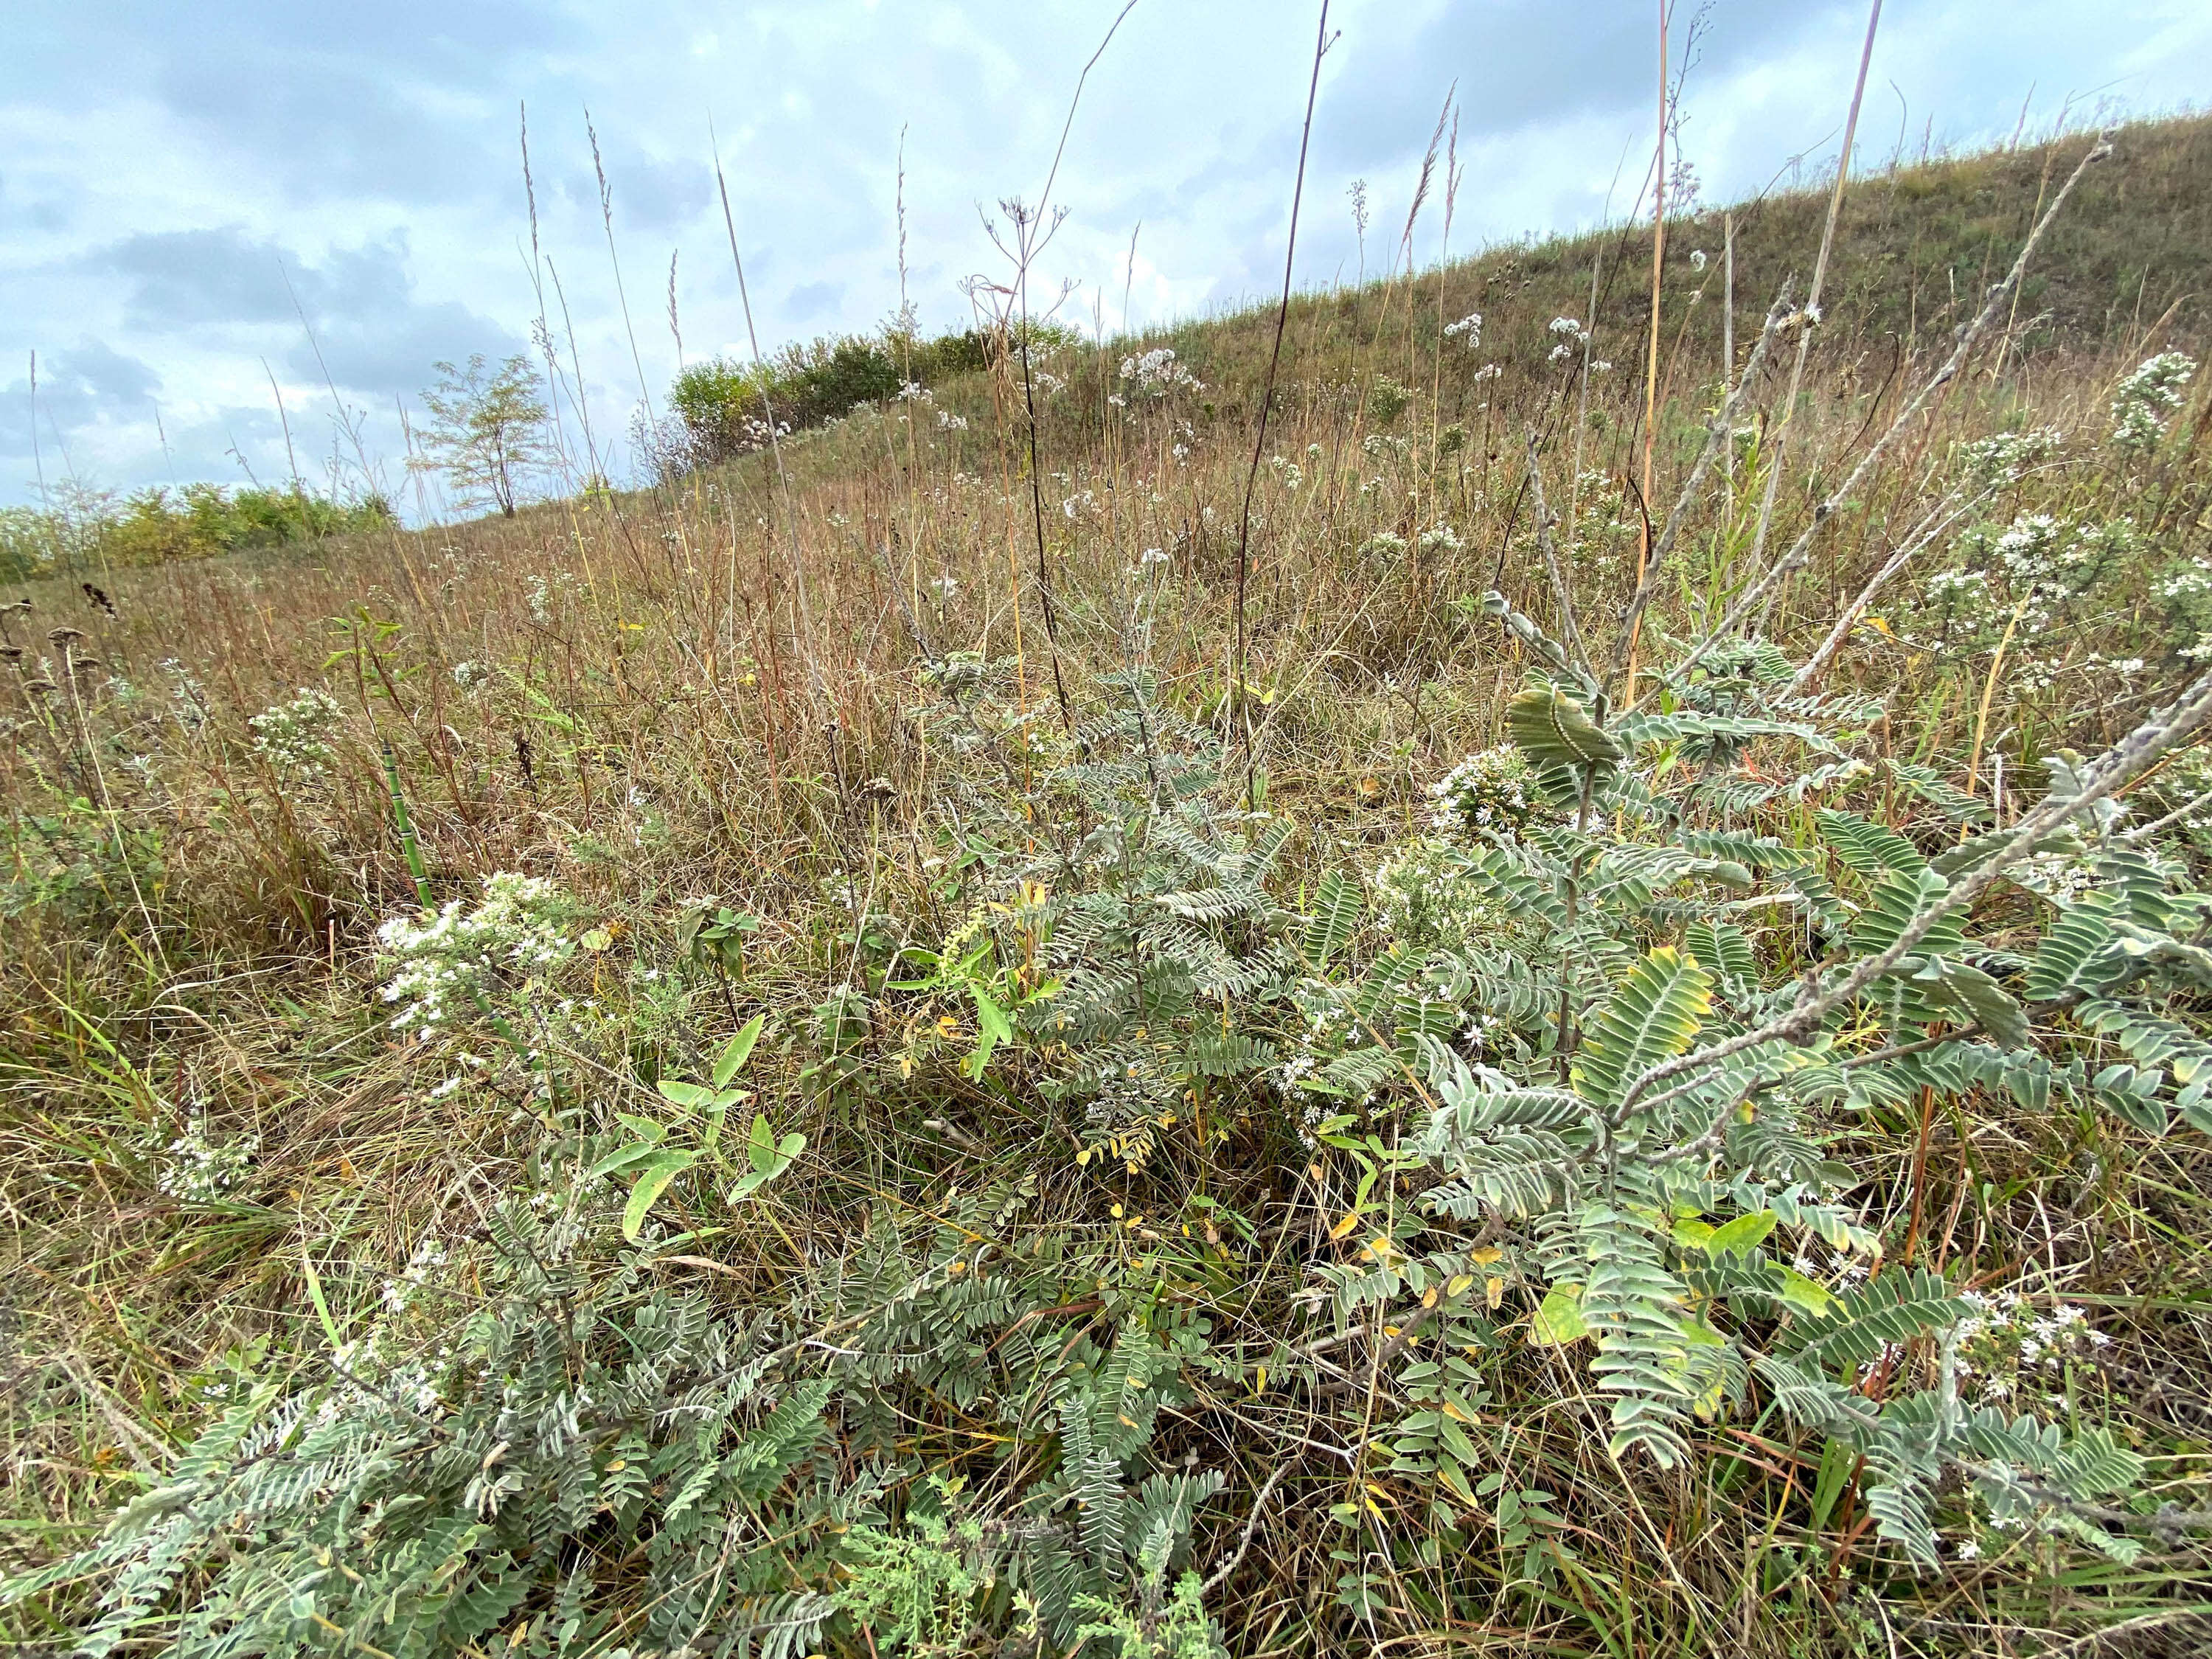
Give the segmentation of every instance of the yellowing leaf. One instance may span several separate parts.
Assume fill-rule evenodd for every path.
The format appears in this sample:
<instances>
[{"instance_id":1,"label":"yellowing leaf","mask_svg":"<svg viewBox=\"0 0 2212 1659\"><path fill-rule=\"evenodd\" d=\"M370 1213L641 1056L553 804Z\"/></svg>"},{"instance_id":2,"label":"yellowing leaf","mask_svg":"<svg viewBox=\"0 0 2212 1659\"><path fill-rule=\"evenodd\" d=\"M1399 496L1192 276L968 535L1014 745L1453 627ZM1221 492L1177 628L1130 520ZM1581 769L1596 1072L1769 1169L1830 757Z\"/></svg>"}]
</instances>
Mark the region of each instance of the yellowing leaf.
<instances>
[{"instance_id":1,"label":"yellowing leaf","mask_svg":"<svg viewBox=\"0 0 2212 1659\"><path fill-rule=\"evenodd\" d=\"M1485 1281L1485 1291L1486 1304L1490 1310L1496 1310L1501 1304L1505 1283L1501 1277L1492 1276Z\"/></svg>"},{"instance_id":2,"label":"yellowing leaf","mask_svg":"<svg viewBox=\"0 0 2212 1659\"><path fill-rule=\"evenodd\" d=\"M1332 1241L1340 1241L1358 1225L1359 1218L1356 1212L1346 1215L1332 1227L1329 1237Z\"/></svg>"},{"instance_id":3,"label":"yellowing leaf","mask_svg":"<svg viewBox=\"0 0 2212 1659\"><path fill-rule=\"evenodd\" d=\"M1797 1270L1785 1266L1780 1268L1783 1281L1782 1299L1790 1309L1814 1316L1824 1315L1838 1305L1838 1299L1826 1288Z\"/></svg>"},{"instance_id":4,"label":"yellowing leaf","mask_svg":"<svg viewBox=\"0 0 2212 1659\"><path fill-rule=\"evenodd\" d=\"M1529 1341L1538 1346L1565 1347L1589 1334L1580 1312L1579 1303L1583 1287L1577 1284L1557 1286L1547 1294L1532 1320Z\"/></svg>"}]
</instances>

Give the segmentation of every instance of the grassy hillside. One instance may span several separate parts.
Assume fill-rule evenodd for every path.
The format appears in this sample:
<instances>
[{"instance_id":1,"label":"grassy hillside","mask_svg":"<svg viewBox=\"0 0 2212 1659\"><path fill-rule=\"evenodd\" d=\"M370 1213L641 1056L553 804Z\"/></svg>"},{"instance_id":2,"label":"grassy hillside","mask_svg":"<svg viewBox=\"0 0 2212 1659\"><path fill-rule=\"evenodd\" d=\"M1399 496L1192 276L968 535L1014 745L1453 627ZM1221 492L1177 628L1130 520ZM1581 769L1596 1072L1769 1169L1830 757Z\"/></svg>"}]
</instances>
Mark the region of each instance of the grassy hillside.
<instances>
[{"instance_id":1,"label":"grassy hillside","mask_svg":"<svg viewBox=\"0 0 2212 1659\"><path fill-rule=\"evenodd\" d=\"M1 1627L27 1650L514 1655L1024 1653L2188 1654L2203 1644L2212 1486L2212 1112L2205 1103L2212 550L2212 377L2194 372L2211 126L2130 128L2073 188L2016 289L1991 291L2092 141L1899 171L1850 191L1824 320L1762 316L1785 275L1809 270L1825 203L1788 195L1741 215L1734 404L1723 412L1714 222L1672 228L1649 489L1639 376L1650 252L1633 233L1538 246L1293 305L1266 444L1253 447L1273 320L1257 313L994 366L659 489L541 504L514 518L101 574L100 599L50 580L1 617L4 780Z\"/></svg>"}]
</instances>

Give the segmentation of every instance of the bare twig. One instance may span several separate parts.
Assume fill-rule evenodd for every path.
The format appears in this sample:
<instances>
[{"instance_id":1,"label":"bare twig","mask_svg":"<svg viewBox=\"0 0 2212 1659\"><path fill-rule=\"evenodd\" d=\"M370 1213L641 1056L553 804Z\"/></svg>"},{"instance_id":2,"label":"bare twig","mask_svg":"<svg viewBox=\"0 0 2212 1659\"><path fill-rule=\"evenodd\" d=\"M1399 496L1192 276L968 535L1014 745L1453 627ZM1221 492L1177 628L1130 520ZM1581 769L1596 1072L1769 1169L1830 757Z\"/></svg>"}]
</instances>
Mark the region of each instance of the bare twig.
<instances>
[{"instance_id":1,"label":"bare twig","mask_svg":"<svg viewBox=\"0 0 2212 1659\"><path fill-rule=\"evenodd\" d=\"M1853 144L1881 8L1881 0L1872 0L1868 27L1838 161L1837 173L1808 293L1808 311L1812 320L1817 324L1826 272L1847 181ZM1769 530L1812 337L1809 327L1801 337L1775 438L1775 448L1755 525L1749 559L1755 568L1760 559Z\"/></svg>"}]
</instances>

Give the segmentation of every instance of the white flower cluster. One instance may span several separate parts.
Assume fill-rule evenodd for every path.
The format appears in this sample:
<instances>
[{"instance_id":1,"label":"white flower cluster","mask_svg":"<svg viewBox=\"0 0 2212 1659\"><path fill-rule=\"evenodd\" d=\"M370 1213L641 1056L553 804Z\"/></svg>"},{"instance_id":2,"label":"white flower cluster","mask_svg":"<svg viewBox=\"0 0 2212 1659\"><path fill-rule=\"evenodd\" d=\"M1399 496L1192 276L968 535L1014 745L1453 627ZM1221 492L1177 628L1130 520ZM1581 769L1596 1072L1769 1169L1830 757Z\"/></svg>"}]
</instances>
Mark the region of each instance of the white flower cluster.
<instances>
[{"instance_id":1,"label":"white flower cluster","mask_svg":"<svg viewBox=\"0 0 2212 1659\"><path fill-rule=\"evenodd\" d=\"M2200 556L2187 564L2171 569L2153 581L2151 591L2154 598L2168 602L2193 599L2212 595L2212 565Z\"/></svg>"},{"instance_id":2,"label":"white flower cluster","mask_svg":"<svg viewBox=\"0 0 2212 1659\"><path fill-rule=\"evenodd\" d=\"M939 408L936 422L941 430L968 430L969 422L965 416Z\"/></svg>"},{"instance_id":3,"label":"white flower cluster","mask_svg":"<svg viewBox=\"0 0 2212 1659\"><path fill-rule=\"evenodd\" d=\"M1380 866L1370 878L1376 927L1384 936L1398 943L1415 945L1462 945L1475 936L1495 933L1503 917L1465 842L1428 836L1407 843L1401 855Z\"/></svg>"},{"instance_id":4,"label":"white flower cluster","mask_svg":"<svg viewBox=\"0 0 2212 1659\"><path fill-rule=\"evenodd\" d=\"M1176 391L1202 392L1205 386L1178 361L1172 348L1158 347L1136 356L1124 358L1120 367L1119 379L1131 383L1132 389L1139 395L1162 397Z\"/></svg>"},{"instance_id":5,"label":"white flower cluster","mask_svg":"<svg viewBox=\"0 0 2212 1659\"><path fill-rule=\"evenodd\" d=\"M157 1178L157 1188L165 1194L189 1202L213 1202L240 1182L251 1167L258 1147L258 1137L243 1136L222 1143L210 1139L204 1119L196 1115L189 1118L184 1133L169 1142L164 1149L166 1165Z\"/></svg>"},{"instance_id":6,"label":"white flower cluster","mask_svg":"<svg viewBox=\"0 0 2212 1659\"><path fill-rule=\"evenodd\" d=\"M289 702L275 706L247 721L254 734L254 750L267 759L280 775L290 781L308 781L323 775L333 756L330 742L343 715L335 699L318 688L306 688Z\"/></svg>"},{"instance_id":7,"label":"white flower cluster","mask_svg":"<svg viewBox=\"0 0 2212 1659\"><path fill-rule=\"evenodd\" d=\"M493 988L540 980L568 958L577 947L562 929L565 899L555 885L543 878L500 872L484 878L483 901L465 915L459 899L417 921L395 917L380 927L378 936L390 959L390 975L382 991L384 1001L398 1006L392 1025L427 1040L463 1010L480 1005Z\"/></svg>"},{"instance_id":8,"label":"white flower cluster","mask_svg":"<svg viewBox=\"0 0 2212 1659\"><path fill-rule=\"evenodd\" d=\"M1507 744L1466 757L1431 787L1430 793L1437 804L1431 822L1438 831L1516 833L1528 821L1534 809L1529 793L1534 773L1524 754L1516 747Z\"/></svg>"},{"instance_id":9,"label":"white flower cluster","mask_svg":"<svg viewBox=\"0 0 2212 1659\"><path fill-rule=\"evenodd\" d=\"M527 579L526 590L527 605L532 622L542 627L550 627L556 621L556 603L574 591L578 585L576 578L568 572L556 572L550 580L543 575L533 575Z\"/></svg>"},{"instance_id":10,"label":"white flower cluster","mask_svg":"<svg viewBox=\"0 0 2212 1659\"><path fill-rule=\"evenodd\" d=\"M1389 531L1378 531L1368 538L1357 550L1362 562L1380 565L1393 563L1404 556L1407 544L1403 538Z\"/></svg>"},{"instance_id":11,"label":"white flower cluster","mask_svg":"<svg viewBox=\"0 0 2212 1659\"><path fill-rule=\"evenodd\" d=\"M428 1276L448 1262L448 1250L434 1235L426 1235L416 1246L401 1273L383 1280L380 1294L386 1309L393 1315L405 1313Z\"/></svg>"},{"instance_id":12,"label":"white flower cluster","mask_svg":"<svg viewBox=\"0 0 2212 1659\"><path fill-rule=\"evenodd\" d=\"M1481 343L1484 316L1479 312L1472 312L1456 321L1446 326L1443 332L1447 338L1464 337L1468 349L1479 349Z\"/></svg>"},{"instance_id":13,"label":"white flower cluster","mask_svg":"<svg viewBox=\"0 0 2212 1659\"><path fill-rule=\"evenodd\" d=\"M1960 446L1957 453L1960 465L1969 477L1988 485L2015 482L2029 467L2055 453L2062 445L2063 434L2057 427L2050 427L2001 434Z\"/></svg>"},{"instance_id":14,"label":"white flower cluster","mask_svg":"<svg viewBox=\"0 0 2212 1659\"><path fill-rule=\"evenodd\" d=\"M1577 355L1588 343L1591 337L1589 331L1577 319L1564 316L1554 318L1548 326L1548 331L1558 338L1548 355L1548 360L1554 362L1563 362Z\"/></svg>"},{"instance_id":15,"label":"white flower cluster","mask_svg":"<svg viewBox=\"0 0 2212 1659\"><path fill-rule=\"evenodd\" d=\"M2044 1403L2064 1406L2064 1396L2048 1392L2048 1385L2061 1381L2069 1364L2094 1363L2095 1352L2109 1346L2111 1338L2090 1327L2081 1308L2060 1302L2043 1314L2028 1297L2017 1292L1993 1297L1969 1291L1962 1297L1974 1310L1959 1328L1957 1370L1963 1392L1980 1402L2018 1401L2022 1392L2041 1385L2046 1389Z\"/></svg>"},{"instance_id":16,"label":"white flower cluster","mask_svg":"<svg viewBox=\"0 0 2212 1659\"><path fill-rule=\"evenodd\" d=\"M1297 464L1279 454L1270 457L1268 465L1280 477L1286 491L1295 493L1301 486L1304 478L1304 469Z\"/></svg>"},{"instance_id":17,"label":"white flower cluster","mask_svg":"<svg viewBox=\"0 0 2212 1659\"><path fill-rule=\"evenodd\" d=\"M2116 391L2112 411L2113 422L2112 442L2124 453L2142 453L2153 448L2163 434L2168 418L2183 403L2182 389L2191 381L2197 366L2195 360L2180 352L2168 351L2148 359L2122 381Z\"/></svg>"}]
</instances>

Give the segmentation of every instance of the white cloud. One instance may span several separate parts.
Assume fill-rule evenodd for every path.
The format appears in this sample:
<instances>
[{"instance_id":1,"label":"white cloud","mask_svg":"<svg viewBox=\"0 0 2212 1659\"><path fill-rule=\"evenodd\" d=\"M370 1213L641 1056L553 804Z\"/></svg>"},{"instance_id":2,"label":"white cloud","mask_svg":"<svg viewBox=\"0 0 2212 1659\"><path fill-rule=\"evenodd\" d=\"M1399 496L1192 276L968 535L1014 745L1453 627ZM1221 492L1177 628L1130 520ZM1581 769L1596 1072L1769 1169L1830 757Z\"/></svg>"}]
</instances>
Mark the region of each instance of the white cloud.
<instances>
[{"instance_id":1,"label":"white cloud","mask_svg":"<svg viewBox=\"0 0 2212 1659\"><path fill-rule=\"evenodd\" d=\"M877 324L898 302L895 158L904 130L910 295L933 327L966 319L958 279L1004 268L985 231L1002 198L1041 191L1076 81L1119 0L814 0L804 6L667 0L649 18L607 1L396 0L371 12L270 0L213 8L143 0L26 0L0 89L0 349L80 354L43 411L83 472L117 486L164 480L182 466L238 477L228 447L267 476L284 465L263 361L277 374L303 451L323 447L331 396L276 267L283 259L343 400L370 410L372 437L397 454L392 398L428 380L431 359L518 345L533 313L516 108L527 100L541 240L565 291L602 429L619 429L638 391L608 259L583 111L600 134L632 322L654 392L674 368L664 292L672 251L688 353L744 338L708 145L714 124L764 343ZM1297 276L1307 284L1351 277L1358 260L1345 193L1355 176L1370 181L1370 270L1394 255L1419 155L1448 88L1457 82L1465 172L1453 246L1589 224L1635 197L1650 140L1652 70L1645 0L1338 0L1316 126ZM1139 325L1261 295L1276 283L1312 40L1313 15L1267 0L1140 0L1086 86L1053 197L1073 213L1042 260L1039 292L1073 280L1080 319ZM2032 129L2076 95L2155 110L2203 96L2212 79L2212 15L2191 0L1890 0L1877 52L1861 153L1882 160L1896 143L2007 136L2032 85ZM1834 145L1864 21L1862 0L1719 0L1688 84L1686 146L1713 199L1761 188L1790 155ZM0 501L30 495L27 409L0 417ZM95 349L143 374L90 373ZM1433 258L1440 218L1429 216L1417 252Z\"/></svg>"}]
</instances>

